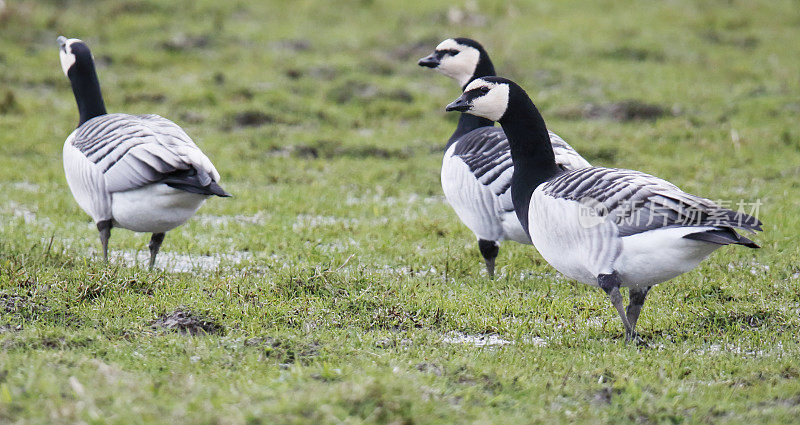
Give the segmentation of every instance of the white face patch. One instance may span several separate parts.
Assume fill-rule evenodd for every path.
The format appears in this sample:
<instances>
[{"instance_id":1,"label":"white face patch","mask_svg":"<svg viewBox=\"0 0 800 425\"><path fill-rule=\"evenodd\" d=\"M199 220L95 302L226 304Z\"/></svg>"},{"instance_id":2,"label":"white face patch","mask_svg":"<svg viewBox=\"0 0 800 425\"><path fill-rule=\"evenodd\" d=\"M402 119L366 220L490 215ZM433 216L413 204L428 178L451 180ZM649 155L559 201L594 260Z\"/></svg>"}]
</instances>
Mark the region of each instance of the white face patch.
<instances>
[{"instance_id":1,"label":"white face patch","mask_svg":"<svg viewBox=\"0 0 800 425\"><path fill-rule=\"evenodd\" d=\"M465 88L465 92L482 87L486 87L490 90L482 96L472 99L471 104L471 109L467 112L471 114L487 118L493 121L498 121L505 113L508 106L510 88L508 84L487 82L482 79L476 79Z\"/></svg>"},{"instance_id":2,"label":"white face patch","mask_svg":"<svg viewBox=\"0 0 800 425\"><path fill-rule=\"evenodd\" d=\"M454 55L448 54L442 57L439 65L436 69L443 74L456 80L462 87L472 78L480 58L480 52L473 47L460 44L453 39L446 39L436 47L435 51L459 51Z\"/></svg>"},{"instance_id":3,"label":"white face patch","mask_svg":"<svg viewBox=\"0 0 800 425\"><path fill-rule=\"evenodd\" d=\"M68 39L63 47L59 51L59 53L62 69L65 75L68 75L68 71L71 67L76 61L76 57L71 50L71 45L76 42L83 42L79 39Z\"/></svg>"}]
</instances>

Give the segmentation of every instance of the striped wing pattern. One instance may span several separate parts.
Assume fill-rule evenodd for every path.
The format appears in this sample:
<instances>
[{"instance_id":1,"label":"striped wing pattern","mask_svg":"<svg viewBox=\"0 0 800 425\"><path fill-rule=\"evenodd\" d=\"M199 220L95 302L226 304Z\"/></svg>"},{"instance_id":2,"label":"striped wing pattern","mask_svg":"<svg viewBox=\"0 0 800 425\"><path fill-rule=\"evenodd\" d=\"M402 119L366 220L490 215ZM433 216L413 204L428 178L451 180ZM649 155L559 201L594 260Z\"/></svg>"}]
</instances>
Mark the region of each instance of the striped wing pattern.
<instances>
[{"instance_id":1,"label":"striped wing pattern","mask_svg":"<svg viewBox=\"0 0 800 425\"><path fill-rule=\"evenodd\" d=\"M203 186L219 181L219 174L210 161L182 129L171 121L157 115L106 114L89 120L76 130L71 144L77 149L102 172L105 180L105 188L111 193L139 188L162 180L172 173L195 170L196 177Z\"/></svg>"},{"instance_id":2,"label":"striped wing pattern","mask_svg":"<svg viewBox=\"0 0 800 425\"><path fill-rule=\"evenodd\" d=\"M586 207L594 208L598 215L615 224L618 231L618 235L622 237L670 226L705 226L739 228L753 231L761 229L761 222L752 216L721 207L711 200L683 192L676 186L664 180L645 173L632 170L597 167L574 170L563 174L544 184L541 188L543 193L558 199L577 201Z\"/></svg>"}]
</instances>

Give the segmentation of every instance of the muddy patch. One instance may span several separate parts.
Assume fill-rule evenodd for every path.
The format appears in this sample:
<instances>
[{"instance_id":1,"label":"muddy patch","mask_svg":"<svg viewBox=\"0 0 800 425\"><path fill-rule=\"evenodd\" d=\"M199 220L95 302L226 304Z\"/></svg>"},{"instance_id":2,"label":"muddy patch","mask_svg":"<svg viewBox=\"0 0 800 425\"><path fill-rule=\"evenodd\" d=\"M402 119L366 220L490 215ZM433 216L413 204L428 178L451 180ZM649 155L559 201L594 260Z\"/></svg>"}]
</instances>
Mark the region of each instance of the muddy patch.
<instances>
[{"instance_id":1,"label":"muddy patch","mask_svg":"<svg viewBox=\"0 0 800 425\"><path fill-rule=\"evenodd\" d=\"M13 112L17 112L20 110L20 106L13 91L9 90L5 92L5 94L0 96L0 114L7 114Z\"/></svg>"},{"instance_id":2,"label":"muddy patch","mask_svg":"<svg viewBox=\"0 0 800 425\"><path fill-rule=\"evenodd\" d=\"M272 115L261 111L253 110L248 111L243 111L233 114L230 119L236 127L258 127L276 122L276 118Z\"/></svg>"},{"instance_id":3,"label":"muddy patch","mask_svg":"<svg viewBox=\"0 0 800 425\"><path fill-rule=\"evenodd\" d=\"M738 32L730 33L725 33L714 30L710 30L705 32L701 35L704 39L712 43L720 45L725 45L747 50L753 49L760 44L760 40L758 37L751 35L745 35Z\"/></svg>"},{"instance_id":4,"label":"muddy patch","mask_svg":"<svg viewBox=\"0 0 800 425\"><path fill-rule=\"evenodd\" d=\"M137 93L133 94L127 94L124 98L125 103L163 103L166 99L165 95L158 93Z\"/></svg>"},{"instance_id":5,"label":"muddy patch","mask_svg":"<svg viewBox=\"0 0 800 425\"><path fill-rule=\"evenodd\" d=\"M602 405L606 405L611 404L613 397L622 391L613 388L609 386L606 386L593 393L591 400L596 404Z\"/></svg>"},{"instance_id":6,"label":"muddy patch","mask_svg":"<svg viewBox=\"0 0 800 425\"><path fill-rule=\"evenodd\" d=\"M204 35L192 35L181 34L174 36L168 40L161 43L162 48L169 51L182 51L205 47L209 44L210 38Z\"/></svg>"},{"instance_id":7,"label":"muddy patch","mask_svg":"<svg viewBox=\"0 0 800 425\"><path fill-rule=\"evenodd\" d=\"M306 364L319 355L320 344L316 342L295 341L291 339L267 337L258 337L244 340L244 346L255 347L263 350L264 357L275 361L284 368L294 363Z\"/></svg>"},{"instance_id":8,"label":"muddy patch","mask_svg":"<svg viewBox=\"0 0 800 425\"><path fill-rule=\"evenodd\" d=\"M42 314L48 312L49 308L33 300L31 296L5 293L0 293L0 308L5 313L23 320L35 320ZM14 327L14 325L8 324L5 326Z\"/></svg>"},{"instance_id":9,"label":"muddy patch","mask_svg":"<svg viewBox=\"0 0 800 425\"><path fill-rule=\"evenodd\" d=\"M207 315L191 311L184 307L179 308L158 318L151 323L151 328L158 330L166 330L191 335L224 335L225 331L223 327Z\"/></svg>"},{"instance_id":10,"label":"muddy patch","mask_svg":"<svg viewBox=\"0 0 800 425\"><path fill-rule=\"evenodd\" d=\"M600 55L604 57L619 60L642 61L651 61L662 62L666 60L666 55L660 51L646 48L627 46L620 46L600 52Z\"/></svg>"},{"instance_id":11,"label":"muddy patch","mask_svg":"<svg viewBox=\"0 0 800 425\"><path fill-rule=\"evenodd\" d=\"M407 103L412 102L414 98L412 93L407 90L403 89L385 90L379 86L361 81L347 81L332 88L328 91L326 96L329 101L337 103L347 103L353 101L368 103L379 99L398 102Z\"/></svg>"},{"instance_id":12,"label":"muddy patch","mask_svg":"<svg viewBox=\"0 0 800 425\"><path fill-rule=\"evenodd\" d=\"M309 40L305 39L283 39L270 43L270 47L277 50L285 50L295 52L299 52L308 51L312 49L312 44Z\"/></svg>"},{"instance_id":13,"label":"muddy patch","mask_svg":"<svg viewBox=\"0 0 800 425\"><path fill-rule=\"evenodd\" d=\"M269 150L269 154L273 156L284 157L292 157L308 159L322 159L345 158L364 159L368 158L389 159L407 159L414 156L414 150L408 147L400 148L387 148L371 145L361 145L351 146L343 145L342 142L333 140L319 140L312 144L304 144L284 146L274 146Z\"/></svg>"},{"instance_id":14,"label":"muddy patch","mask_svg":"<svg viewBox=\"0 0 800 425\"><path fill-rule=\"evenodd\" d=\"M566 108L555 111L554 115L564 119L576 120L579 119L606 119L621 122L655 120L662 117L679 115L680 111L676 108L669 108L659 105L647 103L637 100L624 100L619 102L605 103L602 104L590 103L580 106Z\"/></svg>"},{"instance_id":15,"label":"muddy patch","mask_svg":"<svg viewBox=\"0 0 800 425\"><path fill-rule=\"evenodd\" d=\"M206 114L194 111L187 111L180 114L179 116L182 121L193 124L197 124L205 122L207 118Z\"/></svg>"},{"instance_id":16,"label":"muddy patch","mask_svg":"<svg viewBox=\"0 0 800 425\"><path fill-rule=\"evenodd\" d=\"M432 363L420 363L415 366L419 372L430 373L440 378L444 373L444 368L440 365Z\"/></svg>"}]
</instances>

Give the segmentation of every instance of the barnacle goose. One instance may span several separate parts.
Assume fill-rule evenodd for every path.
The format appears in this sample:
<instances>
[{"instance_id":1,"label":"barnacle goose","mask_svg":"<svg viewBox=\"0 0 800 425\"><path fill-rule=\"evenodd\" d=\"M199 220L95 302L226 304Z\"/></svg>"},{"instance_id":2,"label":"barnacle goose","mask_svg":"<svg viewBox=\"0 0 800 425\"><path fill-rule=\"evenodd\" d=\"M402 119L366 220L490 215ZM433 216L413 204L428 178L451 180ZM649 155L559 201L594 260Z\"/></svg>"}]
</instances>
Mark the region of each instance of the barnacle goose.
<instances>
[{"instance_id":1,"label":"barnacle goose","mask_svg":"<svg viewBox=\"0 0 800 425\"><path fill-rule=\"evenodd\" d=\"M152 236L149 244L150 256L149 266L152 268L166 232L186 222L210 195L225 197L231 196L219 185L220 175L208 158L178 125L158 115L132 115L106 112L91 52L83 41L61 36L57 38L63 72L70 80L80 116L78 126L66 139L63 150L63 160L67 182L77 203L95 222L100 235L104 258L108 261L108 242L112 226L139 232L151 232Z\"/></svg>"},{"instance_id":2,"label":"barnacle goose","mask_svg":"<svg viewBox=\"0 0 800 425\"><path fill-rule=\"evenodd\" d=\"M736 232L737 228L753 232L762 229L761 221L752 216L720 207L710 200L686 193L667 181L638 171L596 167L565 171L556 164L544 120L524 90L512 81L497 77L486 77L471 82L460 97L445 108L449 111L469 112L499 122L508 136L514 168L511 184L511 194L516 213L533 243L545 260L567 277L601 288L608 294L624 325L627 339L639 339L635 332L635 326L647 293L652 286L691 270L715 250L723 245L736 244L758 249L754 242ZM630 302L625 312L619 286L630 287Z\"/></svg>"},{"instance_id":3,"label":"barnacle goose","mask_svg":"<svg viewBox=\"0 0 800 425\"><path fill-rule=\"evenodd\" d=\"M526 244L532 243L515 216L509 188L513 169L506 134L491 120L466 113L462 113L455 131L446 143L441 172L441 181L445 197L463 223L476 235L480 252L484 258L489 276L494 276L495 260L499 251L499 241L511 240ZM432 54L419 60L419 66L432 68L455 80L462 89L476 78L495 75L494 67L485 49L476 41L466 38L449 38L440 43ZM591 165L559 136L549 132L557 164L565 170L587 167Z\"/></svg>"}]
</instances>

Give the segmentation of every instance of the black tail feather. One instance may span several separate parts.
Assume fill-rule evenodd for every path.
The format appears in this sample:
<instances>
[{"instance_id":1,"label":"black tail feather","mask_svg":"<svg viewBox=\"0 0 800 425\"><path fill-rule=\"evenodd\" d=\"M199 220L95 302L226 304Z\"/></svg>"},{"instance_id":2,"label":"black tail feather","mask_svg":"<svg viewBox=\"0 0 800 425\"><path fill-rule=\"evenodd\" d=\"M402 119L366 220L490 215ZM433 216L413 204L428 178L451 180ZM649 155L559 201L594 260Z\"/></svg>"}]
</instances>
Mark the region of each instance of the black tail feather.
<instances>
[{"instance_id":1,"label":"black tail feather","mask_svg":"<svg viewBox=\"0 0 800 425\"><path fill-rule=\"evenodd\" d=\"M193 168L188 170L182 170L165 175L161 182L166 184L171 187L177 189L192 193L207 195L214 195L222 197L230 197L232 195L226 191L216 182L207 177L205 179L209 183L203 184L200 177Z\"/></svg>"},{"instance_id":2,"label":"black tail feather","mask_svg":"<svg viewBox=\"0 0 800 425\"><path fill-rule=\"evenodd\" d=\"M686 235L682 238L707 242L721 245L736 244L742 245L751 248L761 248L755 242L737 233L733 228L726 227L724 228L719 228Z\"/></svg>"}]
</instances>

